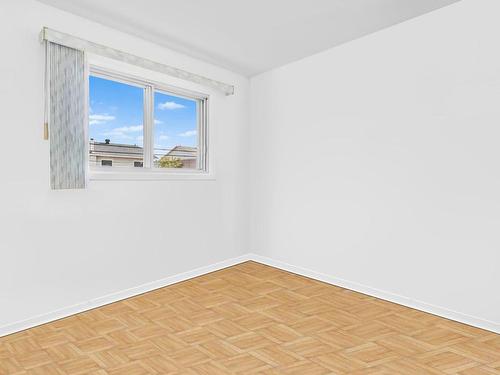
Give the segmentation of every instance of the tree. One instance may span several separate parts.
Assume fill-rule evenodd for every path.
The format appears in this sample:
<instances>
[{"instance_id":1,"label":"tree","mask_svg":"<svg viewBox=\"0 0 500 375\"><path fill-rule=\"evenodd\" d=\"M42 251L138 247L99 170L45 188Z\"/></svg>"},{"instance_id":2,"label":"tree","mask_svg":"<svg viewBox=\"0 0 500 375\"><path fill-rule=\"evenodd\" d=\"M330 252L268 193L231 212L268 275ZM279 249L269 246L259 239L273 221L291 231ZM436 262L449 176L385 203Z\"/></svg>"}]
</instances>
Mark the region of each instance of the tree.
<instances>
[{"instance_id":1,"label":"tree","mask_svg":"<svg viewBox=\"0 0 500 375\"><path fill-rule=\"evenodd\" d=\"M159 167L164 168L182 168L183 164L180 158L164 155L158 162Z\"/></svg>"}]
</instances>

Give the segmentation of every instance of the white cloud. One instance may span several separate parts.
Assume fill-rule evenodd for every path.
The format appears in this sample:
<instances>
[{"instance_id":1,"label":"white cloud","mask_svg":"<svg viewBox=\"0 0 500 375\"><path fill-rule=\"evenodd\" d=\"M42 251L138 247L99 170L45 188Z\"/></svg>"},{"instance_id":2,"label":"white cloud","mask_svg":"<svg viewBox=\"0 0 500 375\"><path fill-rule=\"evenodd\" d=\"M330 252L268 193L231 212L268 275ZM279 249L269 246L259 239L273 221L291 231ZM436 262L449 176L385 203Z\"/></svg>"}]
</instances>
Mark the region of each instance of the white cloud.
<instances>
[{"instance_id":1,"label":"white cloud","mask_svg":"<svg viewBox=\"0 0 500 375\"><path fill-rule=\"evenodd\" d=\"M197 132L196 130L188 130L190 131L186 131L178 134L178 136L185 137L189 137L194 136L198 133Z\"/></svg>"},{"instance_id":2,"label":"white cloud","mask_svg":"<svg viewBox=\"0 0 500 375\"><path fill-rule=\"evenodd\" d=\"M103 124L107 122L115 120L115 116L110 115L106 114L90 114L89 117L89 124L92 125L99 124Z\"/></svg>"},{"instance_id":3,"label":"white cloud","mask_svg":"<svg viewBox=\"0 0 500 375\"><path fill-rule=\"evenodd\" d=\"M181 104L177 103L173 101L166 101L168 102L160 103L159 102L158 108L161 110L173 110L185 108L185 106Z\"/></svg>"},{"instance_id":4,"label":"white cloud","mask_svg":"<svg viewBox=\"0 0 500 375\"><path fill-rule=\"evenodd\" d=\"M119 132L128 133L139 132L143 130L143 125L138 125L134 126L131 126L119 127L112 130L112 131Z\"/></svg>"},{"instance_id":5,"label":"white cloud","mask_svg":"<svg viewBox=\"0 0 500 375\"><path fill-rule=\"evenodd\" d=\"M112 138L116 138L124 140L129 140L134 139L134 138L127 134L122 132L116 131L111 131L107 132L104 132L99 135L104 136Z\"/></svg>"},{"instance_id":6,"label":"white cloud","mask_svg":"<svg viewBox=\"0 0 500 375\"><path fill-rule=\"evenodd\" d=\"M100 135L112 138L116 138L124 140L130 140L135 139L139 140L140 137L142 141L142 135L138 136L129 133L133 133L142 132L143 128L143 125L134 125L136 126L132 126L118 127L101 133Z\"/></svg>"},{"instance_id":7,"label":"white cloud","mask_svg":"<svg viewBox=\"0 0 500 375\"><path fill-rule=\"evenodd\" d=\"M169 136L164 134L163 134L159 136L159 140L168 140L169 138Z\"/></svg>"},{"instance_id":8,"label":"white cloud","mask_svg":"<svg viewBox=\"0 0 500 375\"><path fill-rule=\"evenodd\" d=\"M163 121L155 119L154 122L154 124L163 124Z\"/></svg>"}]
</instances>

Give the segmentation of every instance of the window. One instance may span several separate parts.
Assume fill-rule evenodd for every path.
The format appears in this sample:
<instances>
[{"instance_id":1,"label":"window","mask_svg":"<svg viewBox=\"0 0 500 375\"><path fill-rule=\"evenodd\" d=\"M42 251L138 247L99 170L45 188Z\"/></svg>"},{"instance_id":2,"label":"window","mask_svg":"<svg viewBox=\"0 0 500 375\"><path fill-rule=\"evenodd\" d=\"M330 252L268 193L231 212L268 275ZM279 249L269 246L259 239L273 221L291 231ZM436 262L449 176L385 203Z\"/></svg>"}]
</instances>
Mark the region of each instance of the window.
<instances>
[{"instance_id":1,"label":"window","mask_svg":"<svg viewBox=\"0 0 500 375\"><path fill-rule=\"evenodd\" d=\"M155 167L160 168L184 168L193 169L197 168L198 150L197 101L168 94L164 92L156 91L154 97L155 106L154 115L154 153L153 162Z\"/></svg>"},{"instance_id":2,"label":"window","mask_svg":"<svg viewBox=\"0 0 500 375\"><path fill-rule=\"evenodd\" d=\"M166 172L207 172L207 96L169 87L165 85L140 80L135 78L108 72L92 67L89 80L89 162L91 170L107 172L133 171Z\"/></svg>"},{"instance_id":3,"label":"window","mask_svg":"<svg viewBox=\"0 0 500 375\"><path fill-rule=\"evenodd\" d=\"M144 157L143 142L144 96L144 89L136 86L94 76L89 76L89 90L90 102L89 113L89 133L90 137L89 154L90 167L101 164L117 168L122 167L133 167L136 161L143 161ZM104 163L100 161L106 161L111 163Z\"/></svg>"}]
</instances>

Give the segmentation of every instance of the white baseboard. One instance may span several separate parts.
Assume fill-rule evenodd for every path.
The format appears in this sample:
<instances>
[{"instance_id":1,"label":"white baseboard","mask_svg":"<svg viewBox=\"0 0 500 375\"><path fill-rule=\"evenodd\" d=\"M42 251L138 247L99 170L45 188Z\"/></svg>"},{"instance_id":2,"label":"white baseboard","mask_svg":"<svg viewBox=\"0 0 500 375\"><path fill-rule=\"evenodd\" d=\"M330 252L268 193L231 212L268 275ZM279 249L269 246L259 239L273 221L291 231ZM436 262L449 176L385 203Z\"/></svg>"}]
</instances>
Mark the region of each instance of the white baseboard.
<instances>
[{"instance_id":1,"label":"white baseboard","mask_svg":"<svg viewBox=\"0 0 500 375\"><path fill-rule=\"evenodd\" d=\"M141 294L179 282L251 260L287 271L365 294L442 317L494 332L500 334L500 323L490 321L410 298L354 282L338 278L284 262L255 254L250 253L244 255L182 273L104 296L27 319L0 327L0 337L73 315Z\"/></svg>"},{"instance_id":2,"label":"white baseboard","mask_svg":"<svg viewBox=\"0 0 500 375\"><path fill-rule=\"evenodd\" d=\"M264 264L297 274L358 292L415 309L462 323L480 328L500 334L500 323L491 321L452 310L389 292L344 279L338 278L284 262L255 254L248 254L248 258L257 262Z\"/></svg>"},{"instance_id":3,"label":"white baseboard","mask_svg":"<svg viewBox=\"0 0 500 375\"><path fill-rule=\"evenodd\" d=\"M151 282L135 287L113 293L47 313L0 327L0 337L14 333L37 326L105 305L138 295L147 292L202 275L241 263L250 260L250 254L226 260L213 264Z\"/></svg>"}]
</instances>

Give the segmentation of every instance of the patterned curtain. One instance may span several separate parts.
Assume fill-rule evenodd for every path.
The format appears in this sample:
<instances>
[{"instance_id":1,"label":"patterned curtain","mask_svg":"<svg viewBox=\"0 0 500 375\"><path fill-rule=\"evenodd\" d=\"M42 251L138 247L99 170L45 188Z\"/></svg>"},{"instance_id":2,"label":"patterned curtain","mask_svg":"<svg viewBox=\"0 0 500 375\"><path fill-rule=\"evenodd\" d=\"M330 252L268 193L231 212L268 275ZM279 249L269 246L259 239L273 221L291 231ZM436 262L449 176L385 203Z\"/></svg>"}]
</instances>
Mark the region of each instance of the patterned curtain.
<instances>
[{"instance_id":1,"label":"patterned curtain","mask_svg":"<svg viewBox=\"0 0 500 375\"><path fill-rule=\"evenodd\" d=\"M47 41L47 75L46 79L47 89L47 120L49 129L50 151L50 177L52 189L75 189L86 188L87 182L87 79L86 65L84 52Z\"/></svg>"}]
</instances>

